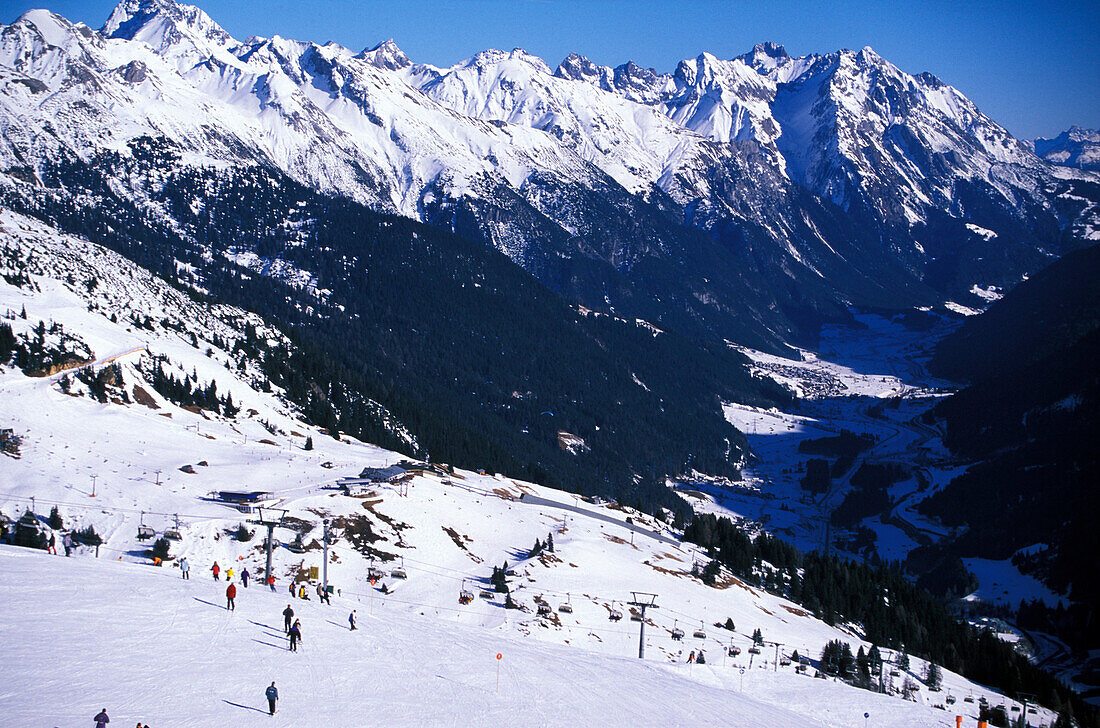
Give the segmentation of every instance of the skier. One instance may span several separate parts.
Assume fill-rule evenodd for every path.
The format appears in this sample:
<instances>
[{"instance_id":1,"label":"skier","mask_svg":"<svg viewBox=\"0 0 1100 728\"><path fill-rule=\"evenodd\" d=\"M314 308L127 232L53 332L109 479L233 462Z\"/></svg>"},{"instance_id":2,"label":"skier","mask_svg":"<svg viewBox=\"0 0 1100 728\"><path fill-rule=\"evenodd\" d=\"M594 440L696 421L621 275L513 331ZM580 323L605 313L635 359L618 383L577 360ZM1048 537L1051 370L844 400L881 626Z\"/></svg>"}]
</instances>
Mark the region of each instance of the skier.
<instances>
[{"instance_id":1,"label":"skier","mask_svg":"<svg viewBox=\"0 0 1100 728\"><path fill-rule=\"evenodd\" d=\"M266 582L272 592L276 592L275 585L275 579L273 575L269 575L266 580Z\"/></svg>"},{"instance_id":2,"label":"skier","mask_svg":"<svg viewBox=\"0 0 1100 728\"><path fill-rule=\"evenodd\" d=\"M227 569L226 573L227 581L232 581L234 576L234 569L231 567Z\"/></svg>"},{"instance_id":3,"label":"skier","mask_svg":"<svg viewBox=\"0 0 1100 728\"><path fill-rule=\"evenodd\" d=\"M349 614L348 621L349 619L350 629L353 631L357 629L356 624L356 611L354 610Z\"/></svg>"},{"instance_id":4,"label":"skier","mask_svg":"<svg viewBox=\"0 0 1100 728\"><path fill-rule=\"evenodd\" d=\"M93 718L96 722L96 728L105 728L106 724L110 722L110 719L106 712L106 708L103 708L100 713Z\"/></svg>"},{"instance_id":5,"label":"skier","mask_svg":"<svg viewBox=\"0 0 1100 728\"><path fill-rule=\"evenodd\" d=\"M285 633L289 635L292 624L292 620L294 615L294 611L289 603L286 609L282 612L284 617L285 627Z\"/></svg>"},{"instance_id":6,"label":"skier","mask_svg":"<svg viewBox=\"0 0 1100 728\"><path fill-rule=\"evenodd\" d=\"M688 663L690 664L695 662L695 652L691 651L688 658Z\"/></svg>"},{"instance_id":7,"label":"skier","mask_svg":"<svg viewBox=\"0 0 1100 728\"><path fill-rule=\"evenodd\" d=\"M250 576L247 566L241 573L242 584L244 588L248 588L248 583Z\"/></svg>"},{"instance_id":8,"label":"skier","mask_svg":"<svg viewBox=\"0 0 1100 728\"><path fill-rule=\"evenodd\" d=\"M292 581L289 585L289 593L292 597L292 598L296 596L296 590L294 582Z\"/></svg>"},{"instance_id":9,"label":"skier","mask_svg":"<svg viewBox=\"0 0 1100 728\"><path fill-rule=\"evenodd\" d=\"M214 580L220 580L220 568L219 564L215 561L213 565L211 570L213 575Z\"/></svg>"},{"instance_id":10,"label":"skier","mask_svg":"<svg viewBox=\"0 0 1100 728\"><path fill-rule=\"evenodd\" d=\"M274 716L276 707L276 702L278 698L278 692L274 680L266 690L265 695L268 701L269 709L269 713Z\"/></svg>"},{"instance_id":11,"label":"skier","mask_svg":"<svg viewBox=\"0 0 1100 728\"><path fill-rule=\"evenodd\" d=\"M190 565L186 557L183 557L179 562L179 566L181 570L182 578L185 580L189 580Z\"/></svg>"},{"instance_id":12,"label":"skier","mask_svg":"<svg viewBox=\"0 0 1100 728\"><path fill-rule=\"evenodd\" d=\"M299 595L300 599L309 600L308 594L303 583L300 588Z\"/></svg>"},{"instance_id":13,"label":"skier","mask_svg":"<svg viewBox=\"0 0 1100 728\"><path fill-rule=\"evenodd\" d=\"M700 650L697 656L696 660L696 664L705 664L706 662L703 650Z\"/></svg>"},{"instance_id":14,"label":"skier","mask_svg":"<svg viewBox=\"0 0 1100 728\"><path fill-rule=\"evenodd\" d=\"M290 651L297 651L297 646L302 638L299 619L295 621L291 628L289 633L290 639Z\"/></svg>"},{"instance_id":15,"label":"skier","mask_svg":"<svg viewBox=\"0 0 1100 728\"><path fill-rule=\"evenodd\" d=\"M56 534L51 532L47 552L55 555L57 554L56 547Z\"/></svg>"},{"instance_id":16,"label":"skier","mask_svg":"<svg viewBox=\"0 0 1100 728\"><path fill-rule=\"evenodd\" d=\"M67 557L71 556L71 551L73 547L73 541L70 534L66 533L63 537L62 541L65 552L65 554Z\"/></svg>"},{"instance_id":17,"label":"skier","mask_svg":"<svg viewBox=\"0 0 1100 728\"><path fill-rule=\"evenodd\" d=\"M237 592L235 584L230 583L227 588L226 592L227 602L227 610L235 610L234 600Z\"/></svg>"},{"instance_id":18,"label":"skier","mask_svg":"<svg viewBox=\"0 0 1100 728\"><path fill-rule=\"evenodd\" d=\"M317 593L320 601L327 604L331 604L330 599L328 593L322 584L318 582L317 589Z\"/></svg>"}]
</instances>

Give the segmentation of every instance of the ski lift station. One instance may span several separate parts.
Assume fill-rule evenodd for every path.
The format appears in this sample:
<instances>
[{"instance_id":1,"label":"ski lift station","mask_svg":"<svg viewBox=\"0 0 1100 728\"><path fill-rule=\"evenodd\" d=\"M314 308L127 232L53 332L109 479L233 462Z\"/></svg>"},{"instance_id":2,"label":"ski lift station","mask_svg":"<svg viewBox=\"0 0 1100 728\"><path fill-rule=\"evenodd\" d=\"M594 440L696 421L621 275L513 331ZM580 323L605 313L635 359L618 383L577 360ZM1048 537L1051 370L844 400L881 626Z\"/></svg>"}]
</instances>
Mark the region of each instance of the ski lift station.
<instances>
[{"instance_id":1,"label":"ski lift station","mask_svg":"<svg viewBox=\"0 0 1100 728\"><path fill-rule=\"evenodd\" d=\"M253 508L266 501L274 500L275 496L272 491L214 491L209 494L209 499L233 505L240 511L244 513L251 513Z\"/></svg>"}]
</instances>

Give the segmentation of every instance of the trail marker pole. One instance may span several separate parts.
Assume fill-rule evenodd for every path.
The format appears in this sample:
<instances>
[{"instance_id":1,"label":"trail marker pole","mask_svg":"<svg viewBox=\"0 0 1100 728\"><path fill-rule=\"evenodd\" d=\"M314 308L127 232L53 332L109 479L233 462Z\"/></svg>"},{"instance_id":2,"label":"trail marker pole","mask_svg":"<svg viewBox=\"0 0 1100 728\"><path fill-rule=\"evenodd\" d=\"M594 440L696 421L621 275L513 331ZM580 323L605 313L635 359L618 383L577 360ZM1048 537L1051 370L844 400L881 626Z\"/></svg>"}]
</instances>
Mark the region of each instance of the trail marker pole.
<instances>
[{"instance_id":1,"label":"trail marker pole","mask_svg":"<svg viewBox=\"0 0 1100 728\"><path fill-rule=\"evenodd\" d=\"M322 521L323 525L323 554L322 577L322 587L327 596L328 586L328 579L327 575L328 565L328 555L329 537L328 528L329 520L325 517Z\"/></svg>"},{"instance_id":2,"label":"trail marker pole","mask_svg":"<svg viewBox=\"0 0 1100 728\"><path fill-rule=\"evenodd\" d=\"M375 590L374 587L376 583L376 579L370 579L371 590L370 613L373 616L373 606L374 594Z\"/></svg>"},{"instance_id":3,"label":"trail marker pole","mask_svg":"<svg viewBox=\"0 0 1100 728\"><path fill-rule=\"evenodd\" d=\"M93 486L92 491L90 497L96 497L96 485L97 475L92 474L94 475L91 476L93 482Z\"/></svg>"},{"instance_id":4,"label":"trail marker pole","mask_svg":"<svg viewBox=\"0 0 1100 728\"><path fill-rule=\"evenodd\" d=\"M499 693L500 664L502 659L502 653L497 653L496 656L497 663L496 686L496 692Z\"/></svg>"},{"instance_id":5,"label":"trail marker pole","mask_svg":"<svg viewBox=\"0 0 1100 728\"><path fill-rule=\"evenodd\" d=\"M745 669L743 666L739 671L740 673L740 692L744 693L743 692L743 684Z\"/></svg>"}]
</instances>

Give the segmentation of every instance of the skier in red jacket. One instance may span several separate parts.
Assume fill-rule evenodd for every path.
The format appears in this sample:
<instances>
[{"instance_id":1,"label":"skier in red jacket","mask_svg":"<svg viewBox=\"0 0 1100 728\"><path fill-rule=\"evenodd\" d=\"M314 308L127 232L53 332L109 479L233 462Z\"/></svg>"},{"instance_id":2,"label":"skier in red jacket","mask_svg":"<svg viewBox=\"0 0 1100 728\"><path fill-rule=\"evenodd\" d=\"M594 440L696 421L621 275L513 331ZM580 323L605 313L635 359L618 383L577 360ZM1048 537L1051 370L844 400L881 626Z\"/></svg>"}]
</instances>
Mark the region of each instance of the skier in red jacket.
<instances>
[{"instance_id":1,"label":"skier in red jacket","mask_svg":"<svg viewBox=\"0 0 1100 728\"><path fill-rule=\"evenodd\" d=\"M213 576L214 580L219 580L220 568L219 564L215 561L211 569Z\"/></svg>"},{"instance_id":2,"label":"skier in red jacket","mask_svg":"<svg viewBox=\"0 0 1100 728\"><path fill-rule=\"evenodd\" d=\"M234 600L237 592L235 584L230 583L227 588L226 592L227 602L227 610L235 610Z\"/></svg>"}]
</instances>

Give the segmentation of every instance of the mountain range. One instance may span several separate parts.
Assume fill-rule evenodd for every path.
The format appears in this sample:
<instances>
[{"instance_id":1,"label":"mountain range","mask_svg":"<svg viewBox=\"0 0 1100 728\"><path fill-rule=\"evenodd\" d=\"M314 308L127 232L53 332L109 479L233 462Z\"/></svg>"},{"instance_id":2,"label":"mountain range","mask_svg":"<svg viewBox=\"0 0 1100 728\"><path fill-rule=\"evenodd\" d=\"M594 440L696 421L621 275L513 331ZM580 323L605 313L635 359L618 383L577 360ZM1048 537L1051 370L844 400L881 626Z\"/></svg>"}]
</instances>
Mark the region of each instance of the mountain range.
<instances>
[{"instance_id":1,"label":"mountain range","mask_svg":"<svg viewBox=\"0 0 1100 728\"><path fill-rule=\"evenodd\" d=\"M898 308L973 298L972 288L1008 287L1057 256L1097 239L1096 177L1048 163L978 110L966 97L930 74L908 75L870 49L791 58L779 45L765 44L727 61L705 53L680 63L672 75L636 66L600 67L573 53L555 69L523 51L485 51L447 69L412 62L391 40L357 53L342 46L257 37L236 41L200 9L166 0L123 0L98 32L45 11L30 11L0 30L0 160L6 195L40 195L44 165L64 158L94 165L106 154L133 156L129 143L144 137L170 144L179 154L178 168L276 168L307 187L442 227L498 249L570 303L775 351L790 343L811 344L821 321L845 320L850 306ZM111 192L144 201L159 182L110 179Z\"/></svg>"}]
</instances>

